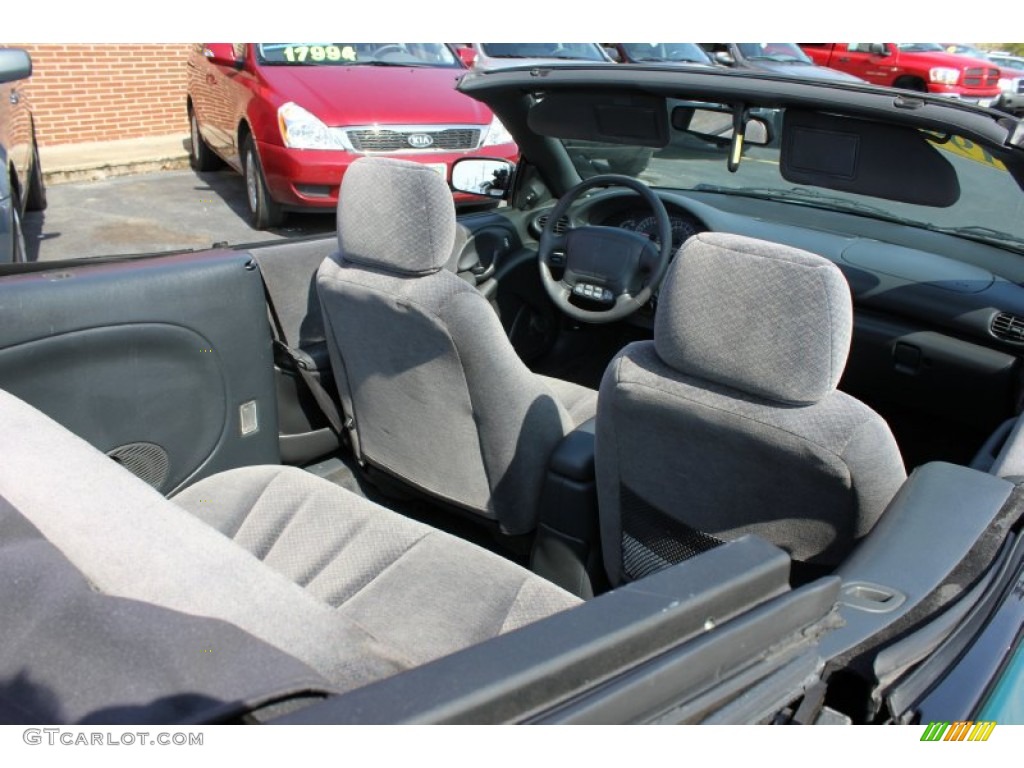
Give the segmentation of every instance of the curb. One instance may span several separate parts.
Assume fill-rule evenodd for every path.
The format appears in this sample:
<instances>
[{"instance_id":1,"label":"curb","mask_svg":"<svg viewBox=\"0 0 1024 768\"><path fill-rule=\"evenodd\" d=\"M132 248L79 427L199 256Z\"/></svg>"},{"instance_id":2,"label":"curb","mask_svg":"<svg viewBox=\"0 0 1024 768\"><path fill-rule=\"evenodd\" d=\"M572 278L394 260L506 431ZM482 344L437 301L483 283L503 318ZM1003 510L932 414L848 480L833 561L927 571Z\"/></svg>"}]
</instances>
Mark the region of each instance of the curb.
<instances>
[{"instance_id":1,"label":"curb","mask_svg":"<svg viewBox=\"0 0 1024 768\"><path fill-rule=\"evenodd\" d=\"M67 183L96 181L108 178L169 170L189 168L188 134L167 134L129 139L39 147L45 183L57 185Z\"/></svg>"},{"instance_id":2,"label":"curb","mask_svg":"<svg viewBox=\"0 0 1024 768\"><path fill-rule=\"evenodd\" d=\"M110 164L101 166L93 166L77 168L65 168L48 171L44 170L45 183L56 185L67 183L102 180L108 178L160 171L185 169L189 167L189 157L163 159Z\"/></svg>"}]
</instances>

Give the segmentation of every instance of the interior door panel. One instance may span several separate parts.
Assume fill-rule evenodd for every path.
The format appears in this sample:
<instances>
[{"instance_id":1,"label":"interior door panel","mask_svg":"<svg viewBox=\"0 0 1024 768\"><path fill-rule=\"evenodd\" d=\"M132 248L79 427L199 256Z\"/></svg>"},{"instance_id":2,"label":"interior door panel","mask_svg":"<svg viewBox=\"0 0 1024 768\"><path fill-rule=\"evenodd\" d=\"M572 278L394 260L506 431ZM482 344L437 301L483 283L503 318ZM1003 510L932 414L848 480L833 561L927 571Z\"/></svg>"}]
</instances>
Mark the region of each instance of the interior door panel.
<instances>
[{"instance_id":1,"label":"interior door panel","mask_svg":"<svg viewBox=\"0 0 1024 768\"><path fill-rule=\"evenodd\" d=\"M134 472L165 494L218 471L253 464L279 462L271 341L260 277L249 254L221 251L200 256L191 254L97 264L86 262L57 270L7 277L0 285L0 387L29 402Z\"/></svg>"}]
</instances>

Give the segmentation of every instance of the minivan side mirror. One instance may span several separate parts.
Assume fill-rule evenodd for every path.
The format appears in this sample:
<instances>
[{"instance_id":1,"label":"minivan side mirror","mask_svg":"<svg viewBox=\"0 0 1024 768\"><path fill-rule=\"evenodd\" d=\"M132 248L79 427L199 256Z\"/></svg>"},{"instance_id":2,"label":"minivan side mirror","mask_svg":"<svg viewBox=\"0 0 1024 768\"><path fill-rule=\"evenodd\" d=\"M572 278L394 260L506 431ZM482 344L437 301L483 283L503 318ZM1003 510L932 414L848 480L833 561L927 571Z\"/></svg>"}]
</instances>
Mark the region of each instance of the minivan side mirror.
<instances>
[{"instance_id":1,"label":"minivan side mirror","mask_svg":"<svg viewBox=\"0 0 1024 768\"><path fill-rule=\"evenodd\" d=\"M216 65L236 68L240 68L242 61L235 54L233 43L204 43L202 51L203 55L212 63Z\"/></svg>"}]
</instances>

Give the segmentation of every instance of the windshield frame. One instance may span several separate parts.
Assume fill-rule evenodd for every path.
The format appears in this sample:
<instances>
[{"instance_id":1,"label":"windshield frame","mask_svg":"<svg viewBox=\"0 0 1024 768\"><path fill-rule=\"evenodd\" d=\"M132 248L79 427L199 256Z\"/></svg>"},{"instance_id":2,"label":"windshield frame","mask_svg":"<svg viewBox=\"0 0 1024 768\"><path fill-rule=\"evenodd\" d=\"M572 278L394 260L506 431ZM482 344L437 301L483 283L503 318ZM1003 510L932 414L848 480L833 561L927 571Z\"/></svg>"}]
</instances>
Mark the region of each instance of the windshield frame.
<instances>
[{"instance_id":1,"label":"windshield frame","mask_svg":"<svg viewBox=\"0 0 1024 768\"><path fill-rule=\"evenodd\" d=\"M781 152L779 130L783 123L782 108L753 110L776 129L770 146L744 146L744 156L735 172L729 171L727 161L732 148L729 140L707 141L670 127L670 142L662 150L569 139L559 141L582 180L601 173L620 172L660 189L751 198L825 210L953 236L1024 254L1024 188L992 151L960 136L943 135L919 129L930 145L952 166L961 190L956 201L948 207L938 207L795 183L769 171L778 168ZM627 169L630 151L637 153L633 160L644 165L637 173Z\"/></svg>"}]
</instances>

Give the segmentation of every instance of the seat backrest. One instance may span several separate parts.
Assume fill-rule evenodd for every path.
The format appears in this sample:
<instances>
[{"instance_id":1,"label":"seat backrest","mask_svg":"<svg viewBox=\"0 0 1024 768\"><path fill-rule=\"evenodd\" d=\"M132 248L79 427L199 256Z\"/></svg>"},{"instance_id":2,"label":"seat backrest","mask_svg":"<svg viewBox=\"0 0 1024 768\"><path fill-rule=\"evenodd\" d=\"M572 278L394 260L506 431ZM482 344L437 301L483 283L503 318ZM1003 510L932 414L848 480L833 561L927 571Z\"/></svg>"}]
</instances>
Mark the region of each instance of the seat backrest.
<instances>
[{"instance_id":1,"label":"seat backrest","mask_svg":"<svg viewBox=\"0 0 1024 768\"><path fill-rule=\"evenodd\" d=\"M0 390L0 497L87 579L93 590L113 598L122 598L189 615L225 621L304 663L341 688L352 688L368 677L381 677L403 668L403 662L361 627L167 499L130 472L28 404Z\"/></svg>"},{"instance_id":2,"label":"seat backrest","mask_svg":"<svg viewBox=\"0 0 1024 768\"><path fill-rule=\"evenodd\" d=\"M596 455L602 536L606 566L613 583L633 579L744 534L755 533L788 550L797 562L832 568L873 525L906 476L899 451L886 423L864 404L836 390L847 357L852 330L852 304L847 283L834 263L797 249L737 236L707 233L689 239L674 260L660 293L654 341L630 344L613 360L602 381L598 406Z\"/></svg>"},{"instance_id":3,"label":"seat backrest","mask_svg":"<svg viewBox=\"0 0 1024 768\"><path fill-rule=\"evenodd\" d=\"M507 534L528 533L534 526L541 481L550 451L572 424L563 407L518 358L488 300L447 268L456 231L454 203L443 178L423 164L382 158L363 158L352 164L344 176L338 206L339 252L323 262L317 278L334 373L359 456L366 462L435 497L497 521Z\"/></svg>"}]
</instances>

